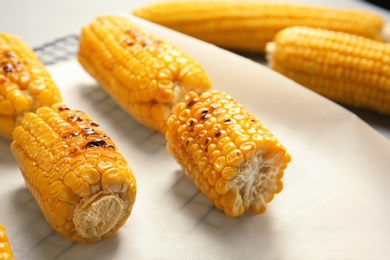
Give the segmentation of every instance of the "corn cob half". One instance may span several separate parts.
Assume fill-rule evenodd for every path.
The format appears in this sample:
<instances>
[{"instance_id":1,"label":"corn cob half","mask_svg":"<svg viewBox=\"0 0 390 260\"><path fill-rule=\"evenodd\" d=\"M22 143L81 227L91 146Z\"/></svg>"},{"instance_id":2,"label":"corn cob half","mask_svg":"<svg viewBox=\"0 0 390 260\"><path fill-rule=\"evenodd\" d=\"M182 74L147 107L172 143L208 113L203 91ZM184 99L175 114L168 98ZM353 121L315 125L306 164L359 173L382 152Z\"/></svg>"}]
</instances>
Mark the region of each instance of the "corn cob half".
<instances>
[{"instance_id":1,"label":"corn cob half","mask_svg":"<svg viewBox=\"0 0 390 260\"><path fill-rule=\"evenodd\" d=\"M266 210L267 204L273 199L274 195L282 190L283 186L281 179L291 158L284 146L279 143L272 133L263 126L257 118L252 115L241 105L230 96L225 93L214 90L199 95L193 92L188 93L185 97L184 101L178 104L168 121L168 129L166 133L167 149L173 156L188 176L195 184L218 208L223 210L227 216L235 217L251 211L257 214L261 214Z\"/></svg>"},{"instance_id":2,"label":"corn cob half","mask_svg":"<svg viewBox=\"0 0 390 260\"><path fill-rule=\"evenodd\" d=\"M10 246L7 234L6 233L4 226L0 224L0 260L10 260L14 259L13 257L13 253Z\"/></svg>"},{"instance_id":3,"label":"corn cob half","mask_svg":"<svg viewBox=\"0 0 390 260\"><path fill-rule=\"evenodd\" d=\"M269 64L271 68L322 95L342 104L355 108L360 108L390 115L390 44L376 41L350 34L315 28L303 27L292 27L279 32L273 41L267 46Z\"/></svg>"},{"instance_id":4,"label":"corn cob half","mask_svg":"<svg viewBox=\"0 0 390 260\"><path fill-rule=\"evenodd\" d=\"M23 114L30 111L34 111L41 106L49 106L57 102L61 101L59 90L51 78L49 74L30 48L18 37L5 33L0 33L0 126L0 136L11 139L14 128L19 124Z\"/></svg>"},{"instance_id":5,"label":"corn cob half","mask_svg":"<svg viewBox=\"0 0 390 260\"><path fill-rule=\"evenodd\" d=\"M115 233L125 222L131 213L136 194L136 181L128 164L113 142L95 122L83 112L70 109L60 102L50 107L39 108L35 113L27 113L23 118L20 126L16 127L13 136L14 140L11 145L11 150L19 165L27 186L38 203L46 219L55 230L77 242L94 242L105 238Z\"/></svg>"},{"instance_id":6,"label":"corn cob half","mask_svg":"<svg viewBox=\"0 0 390 260\"><path fill-rule=\"evenodd\" d=\"M197 63L175 46L144 31L134 25L128 18L119 16L102 16L97 18L82 30L78 55L78 59L81 65L99 82L101 87L106 90L119 105L141 123L151 128L162 132L166 132L166 121L174 106L183 95L189 91L202 92L208 90L211 84L203 69Z\"/></svg>"},{"instance_id":7,"label":"corn cob half","mask_svg":"<svg viewBox=\"0 0 390 260\"><path fill-rule=\"evenodd\" d=\"M247 1L164 1L138 8L132 11L134 15L217 45L221 47L240 51L259 52L265 52L265 44L272 40L276 32L284 28L297 25L302 25L347 32L379 40L384 26L384 21L380 16L366 11L345 9L294 3L272 3Z\"/></svg>"}]
</instances>

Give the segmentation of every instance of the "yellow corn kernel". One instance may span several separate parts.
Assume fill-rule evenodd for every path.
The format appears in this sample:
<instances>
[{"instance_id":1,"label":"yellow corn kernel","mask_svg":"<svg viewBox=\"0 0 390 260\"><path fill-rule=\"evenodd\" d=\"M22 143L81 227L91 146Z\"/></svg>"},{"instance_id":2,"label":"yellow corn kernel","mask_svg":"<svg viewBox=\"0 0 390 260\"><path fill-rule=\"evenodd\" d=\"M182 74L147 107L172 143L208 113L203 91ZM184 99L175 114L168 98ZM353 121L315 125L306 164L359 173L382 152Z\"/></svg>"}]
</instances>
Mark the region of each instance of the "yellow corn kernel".
<instances>
[{"instance_id":1,"label":"yellow corn kernel","mask_svg":"<svg viewBox=\"0 0 390 260\"><path fill-rule=\"evenodd\" d=\"M251 211L257 214L263 213L267 205L273 198L274 193L280 192L283 188L281 179L282 173L291 159L289 153L263 125L233 98L225 93L214 90L198 94L190 91L181 103L179 103L168 120L168 129L166 133L167 149L172 155L188 176L195 184L218 208L223 209L226 215L235 217ZM203 134L201 138L191 130L199 126ZM208 121L213 123L210 131L205 131ZM219 106L227 107L223 113L215 107ZM214 118L224 116L224 121L220 123ZM242 115L240 119L232 119L234 115ZM193 141L191 146L187 141L190 137ZM242 144L242 140L252 140ZM205 112L199 114L198 108ZM238 131L243 137L237 136ZM181 137L190 135L187 139ZM208 149L213 149L212 154ZM198 109L193 110L195 105ZM196 163L201 160L202 164Z\"/></svg>"},{"instance_id":2,"label":"yellow corn kernel","mask_svg":"<svg viewBox=\"0 0 390 260\"><path fill-rule=\"evenodd\" d=\"M78 60L85 70L89 73L99 82L101 87L126 111L141 123L148 127L162 132L166 132L166 121L176 103L180 100L185 93L192 91L199 93L210 89L211 84L203 69L192 59L181 50L169 43L150 34L135 26L128 18L120 16L101 16L92 21L89 25L84 27L81 34L78 56Z\"/></svg>"},{"instance_id":3,"label":"yellow corn kernel","mask_svg":"<svg viewBox=\"0 0 390 260\"><path fill-rule=\"evenodd\" d=\"M114 143L94 121L83 112L69 109L64 103L58 103L50 107L41 107L34 113L30 112L25 114L19 126L15 128L11 150L19 165L26 183L48 222L55 230L77 242L94 242L104 239L117 232L130 216L136 195L136 181L131 170L122 154L118 150Z\"/></svg>"},{"instance_id":4,"label":"yellow corn kernel","mask_svg":"<svg viewBox=\"0 0 390 260\"><path fill-rule=\"evenodd\" d=\"M274 40L267 46L269 63L271 68L320 94L341 104L354 108L359 108L373 111L383 114L390 115L390 44L372 40L363 37L345 33L315 28L303 27L292 27L284 30L277 34Z\"/></svg>"},{"instance_id":5,"label":"yellow corn kernel","mask_svg":"<svg viewBox=\"0 0 390 260\"><path fill-rule=\"evenodd\" d=\"M14 259L13 257L13 253L10 246L7 234L6 233L4 226L0 224L0 260L10 260Z\"/></svg>"},{"instance_id":6,"label":"yellow corn kernel","mask_svg":"<svg viewBox=\"0 0 390 260\"><path fill-rule=\"evenodd\" d=\"M44 106L50 106L55 103L61 101L59 90L44 67L34 53L19 37L4 33L0 33L0 125L0 136L11 140L13 130L19 123L24 113L34 111L38 108Z\"/></svg>"},{"instance_id":7,"label":"yellow corn kernel","mask_svg":"<svg viewBox=\"0 0 390 260\"><path fill-rule=\"evenodd\" d=\"M243 51L265 52L265 44L272 40L274 36L279 30L296 25L316 27L347 32L375 39L380 39L384 26L384 19L373 13L361 10L346 9L294 3L272 3L248 1L200 1L194 0L190 1L166 1L147 5L133 10L131 14L170 28L225 48L234 50Z\"/></svg>"}]
</instances>

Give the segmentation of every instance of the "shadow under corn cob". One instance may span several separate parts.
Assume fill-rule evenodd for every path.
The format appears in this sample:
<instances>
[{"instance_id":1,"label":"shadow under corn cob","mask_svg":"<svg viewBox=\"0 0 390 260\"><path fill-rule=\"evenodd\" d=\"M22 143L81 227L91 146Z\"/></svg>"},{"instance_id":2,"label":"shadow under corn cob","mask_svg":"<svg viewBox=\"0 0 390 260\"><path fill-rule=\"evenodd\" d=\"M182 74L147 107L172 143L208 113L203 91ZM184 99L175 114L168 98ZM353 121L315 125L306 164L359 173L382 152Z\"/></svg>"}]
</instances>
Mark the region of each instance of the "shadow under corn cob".
<instances>
[{"instance_id":1,"label":"shadow under corn cob","mask_svg":"<svg viewBox=\"0 0 390 260\"><path fill-rule=\"evenodd\" d=\"M167 119L176 103L180 100L185 93L192 91L200 93L209 89L211 84L203 69L194 61L179 49L171 44L150 34L135 26L128 18L120 16L100 16L95 19L87 26L82 29L79 46L78 59L83 68L98 81L100 85L120 106L142 124L155 130L165 132Z\"/></svg>"},{"instance_id":2,"label":"shadow under corn cob","mask_svg":"<svg viewBox=\"0 0 390 260\"><path fill-rule=\"evenodd\" d=\"M258 2L245 1L164 1L147 5L133 10L131 14L206 41L224 48L241 51L258 52L265 52L265 44L272 40L275 34L280 30L289 26L302 25L324 28L352 33L375 39L380 39L384 24L384 20L376 14L362 10L345 9L295 3L275 3L262 1Z\"/></svg>"},{"instance_id":3,"label":"shadow under corn cob","mask_svg":"<svg viewBox=\"0 0 390 260\"><path fill-rule=\"evenodd\" d=\"M57 102L61 101L60 93L56 85L53 81L43 65L35 55L32 49L27 46L19 37L4 33L0 33L0 126L0 136L11 139L14 128L19 124L23 114L30 111L34 111L38 108L44 106L50 106Z\"/></svg>"},{"instance_id":4,"label":"shadow under corn cob","mask_svg":"<svg viewBox=\"0 0 390 260\"><path fill-rule=\"evenodd\" d=\"M136 195L136 181L128 164L113 142L95 122L83 112L70 109L60 102L50 107L39 108L35 113L25 113L20 126L15 129L11 146L12 152L18 163L26 183L48 222L55 230L77 242L93 242L101 240L115 233L126 221L132 210Z\"/></svg>"},{"instance_id":5,"label":"shadow under corn cob","mask_svg":"<svg viewBox=\"0 0 390 260\"><path fill-rule=\"evenodd\" d=\"M360 108L377 112L383 114L390 115L390 44L381 42L350 34L315 28L305 27L291 27L281 31L275 36L274 41L267 45L267 54L270 68L290 78L304 86L324 96L342 104L355 108Z\"/></svg>"},{"instance_id":6,"label":"shadow under corn cob","mask_svg":"<svg viewBox=\"0 0 390 260\"><path fill-rule=\"evenodd\" d=\"M168 121L168 129L166 133L167 148L188 176L216 207L224 211L227 216L235 217L250 212L257 214L265 212L267 205L273 198L275 194L280 192L283 188L282 178L284 171L291 159L290 155L269 130L264 127L257 118L252 115L240 104L233 98L225 93L214 90L199 95L192 92L188 93L182 102L178 104Z\"/></svg>"},{"instance_id":7,"label":"shadow under corn cob","mask_svg":"<svg viewBox=\"0 0 390 260\"><path fill-rule=\"evenodd\" d=\"M0 259L3 260L13 260L13 253L10 246L7 234L6 233L4 226L0 224Z\"/></svg>"}]
</instances>

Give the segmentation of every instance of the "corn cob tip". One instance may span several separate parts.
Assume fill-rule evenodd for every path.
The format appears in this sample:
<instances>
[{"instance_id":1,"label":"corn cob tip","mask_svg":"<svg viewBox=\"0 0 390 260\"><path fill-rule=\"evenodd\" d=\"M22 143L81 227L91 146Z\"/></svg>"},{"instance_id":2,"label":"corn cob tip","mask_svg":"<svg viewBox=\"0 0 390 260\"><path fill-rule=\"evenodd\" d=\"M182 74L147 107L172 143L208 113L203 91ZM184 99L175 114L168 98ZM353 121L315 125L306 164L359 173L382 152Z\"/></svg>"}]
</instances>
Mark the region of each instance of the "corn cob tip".
<instances>
[{"instance_id":1,"label":"corn cob tip","mask_svg":"<svg viewBox=\"0 0 390 260\"><path fill-rule=\"evenodd\" d=\"M321 95L350 108L363 109L385 115L390 115L390 73L389 66L390 44L353 34L312 27L297 26L284 29L278 32L271 43L267 47L269 53L267 54L268 64L270 68Z\"/></svg>"},{"instance_id":2,"label":"corn cob tip","mask_svg":"<svg viewBox=\"0 0 390 260\"><path fill-rule=\"evenodd\" d=\"M182 98L182 95L190 90L201 92L211 88L211 82L203 68L189 56L177 47L168 42L153 35L137 26L125 16L99 16L82 29L80 38L78 56L78 60L84 69L98 81L100 86L127 112L142 124L163 133L166 131L166 123L172 109L176 104L177 100Z\"/></svg>"},{"instance_id":3,"label":"corn cob tip","mask_svg":"<svg viewBox=\"0 0 390 260\"><path fill-rule=\"evenodd\" d=\"M4 226L1 223L0 226L0 260L10 260L14 259L13 257L13 253L10 246L8 237L5 230Z\"/></svg>"},{"instance_id":4,"label":"corn cob tip","mask_svg":"<svg viewBox=\"0 0 390 260\"><path fill-rule=\"evenodd\" d=\"M33 111L42 106L48 106L61 101L59 90L46 69L30 47L17 36L6 33L0 33L0 128L0 136L8 139L12 139L12 133L15 128L20 122L22 117L26 112Z\"/></svg>"}]
</instances>

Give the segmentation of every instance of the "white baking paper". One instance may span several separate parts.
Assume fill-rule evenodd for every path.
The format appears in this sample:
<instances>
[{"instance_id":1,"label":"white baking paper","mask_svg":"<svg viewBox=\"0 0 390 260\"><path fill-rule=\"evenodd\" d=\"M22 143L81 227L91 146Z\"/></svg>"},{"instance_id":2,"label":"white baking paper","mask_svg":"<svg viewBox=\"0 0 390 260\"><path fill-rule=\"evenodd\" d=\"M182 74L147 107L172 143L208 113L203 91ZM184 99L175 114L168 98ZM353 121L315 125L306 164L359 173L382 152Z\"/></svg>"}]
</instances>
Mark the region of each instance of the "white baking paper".
<instances>
[{"instance_id":1,"label":"white baking paper","mask_svg":"<svg viewBox=\"0 0 390 260\"><path fill-rule=\"evenodd\" d=\"M216 209L196 188L166 151L164 136L142 126L120 109L75 60L48 67L51 74L59 86L65 102L71 107L85 111L110 135L128 161L137 179L138 187L137 199L131 216L117 234L101 242L93 244L83 244L75 243L57 233L48 225L36 203L30 194L9 149L10 141L0 140L0 222L5 226L16 259L60 259L64 260L91 259L390 259L390 142L350 112L259 64L213 46L139 19L130 17L139 26L179 46L203 66L211 78L214 88L231 94L270 129L291 154L293 160L286 170L283 180L286 188L269 204L267 212L262 215L247 215L233 219Z\"/></svg>"}]
</instances>

